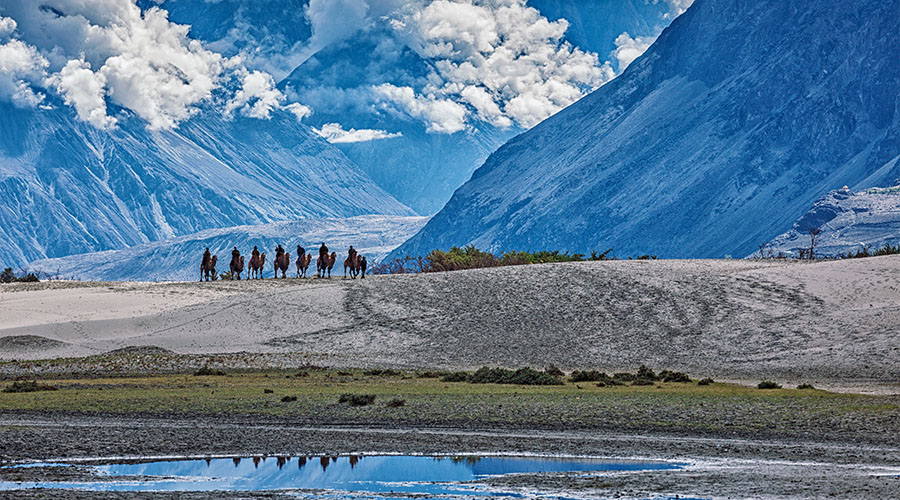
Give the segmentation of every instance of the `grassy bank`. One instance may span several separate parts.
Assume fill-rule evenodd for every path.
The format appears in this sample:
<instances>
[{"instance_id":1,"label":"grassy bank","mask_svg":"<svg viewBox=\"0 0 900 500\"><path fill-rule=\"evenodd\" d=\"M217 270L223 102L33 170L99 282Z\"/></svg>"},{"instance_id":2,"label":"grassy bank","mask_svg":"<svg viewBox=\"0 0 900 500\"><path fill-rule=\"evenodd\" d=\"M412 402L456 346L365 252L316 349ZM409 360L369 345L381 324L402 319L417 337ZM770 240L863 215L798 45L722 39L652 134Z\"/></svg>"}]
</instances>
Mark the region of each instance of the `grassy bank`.
<instances>
[{"instance_id":1,"label":"grassy bank","mask_svg":"<svg viewBox=\"0 0 900 500\"><path fill-rule=\"evenodd\" d=\"M900 398L888 396L868 396L793 389L762 390L729 384L659 383L643 386L601 386L588 382L549 386L530 386L440 381L439 377L423 377L413 371L375 375L362 370L290 371L231 372L225 375L174 374L120 378L68 377L42 379L42 383L59 390L0 394L0 411L95 413L123 415L188 416L230 415L316 424L409 425L523 428L585 429L679 432L695 434L765 436L809 436L857 439L885 442L884 433L900 422ZM340 402L342 395L374 395L374 402L357 406Z\"/></svg>"}]
</instances>

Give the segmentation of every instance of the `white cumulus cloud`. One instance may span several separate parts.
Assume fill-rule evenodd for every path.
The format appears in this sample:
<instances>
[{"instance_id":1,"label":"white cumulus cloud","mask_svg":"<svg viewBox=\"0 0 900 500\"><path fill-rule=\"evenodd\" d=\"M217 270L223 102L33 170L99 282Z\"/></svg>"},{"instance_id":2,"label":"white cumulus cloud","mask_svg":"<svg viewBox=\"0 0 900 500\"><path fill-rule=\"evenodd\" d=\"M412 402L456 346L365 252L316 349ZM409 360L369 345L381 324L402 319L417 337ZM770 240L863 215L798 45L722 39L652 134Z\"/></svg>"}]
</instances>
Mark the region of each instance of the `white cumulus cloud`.
<instances>
[{"instance_id":1,"label":"white cumulus cloud","mask_svg":"<svg viewBox=\"0 0 900 500\"><path fill-rule=\"evenodd\" d=\"M35 107L45 98L43 94L34 90L31 84L38 84L44 79L49 62L34 47L14 38L10 38L16 30L17 24L13 19L0 16L0 99L8 99L18 106Z\"/></svg>"},{"instance_id":2,"label":"white cumulus cloud","mask_svg":"<svg viewBox=\"0 0 900 500\"><path fill-rule=\"evenodd\" d=\"M391 15L390 25L406 43L423 57L432 61L434 70L422 94L434 96L435 100L447 100L468 104L478 118L502 127L511 126L514 122L524 127L530 127L560 110L612 78L614 74L609 64L600 64L597 54L582 51L562 39L569 25L564 19L550 21L522 0L436 0L428 3L411 3Z\"/></svg>"},{"instance_id":3,"label":"white cumulus cloud","mask_svg":"<svg viewBox=\"0 0 900 500\"><path fill-rule=\"evenodd\" d=\"M620 72L624 71L632 62L646 51L652 44L657 37L632 37L626 32L624 32L616 38L615 42L616 48L613 53L618 62L618 67Z\"/></svg>"},{"instance_id":4,"label":"white cumulus cloud","mask_svg":"<svg viewBox=\"0 0 900 500\"><path fill-rule=\"evenodd\" d=\"M326 123L320 129L312 128L316 133L331 143L354 143L393 138L402 136L402 133L390 133L383 130L371 129L356 129L352 128L345 130L339 123Z\"/></svg>"},{"instance_id":5,"label":"white cumulus cloud","mask_svg":"<svg viewBox=\"0 0 900 500\"><path fill-rule=\"evenodd\" d=\"M268 119L273 109L279 108L286 97L275 87L274 79L270 74L259 71L243 72L241 87L226 105L225 110L226 115L231 115L236 109L246 116L262 119Z\"/></svg>"},{"instance_id":6,"label":"white cumulus cloud","mask_svg":"<svg viewBox=\"0 0 900 500\"><path fill-rule=\"evenodd\" d=\"M92 71L90 63L83 60L70 60L62 70L51 77L48 82L57 88L67 104L72 105L76 110L78 117L82 120L90 123L98 128L105 129L115 125L116 119L107 115L105 95L106 95L106 79L103 73Z\"/></svg>"},{"instance_id":7,"label":"white cumulus cloud","mask_svg":"<svg viewBox=\"0 0 900 500\"><path fill-rule=\"evenodd\" d=\"M464 130L466 121L467 111L464 106L450 99L437 97L433 95L418 95L412 87L400 87L387 83L373 88L375 94L385 102L391 103L412 117L422 119L426 124L426 128L429 132L446 133L450 134Z\"/></svg>"},{"instance_id":8,"label":"white cumulus cloud","mask_svg":"<svg viewBox=\"0 0 900 500\"><path fill-rule=\"evenodd\" d=\"M188 36L190 27L169 21L167 11L156 6L143 10L132 0L4 0L0 7L0 32L13 33L15 37L10 43L24 44L34 49L27 55L17 46L19 70L13 77L0 69L0 97L9 97L8 81L13 81L21 89L23 65L45 70L47 86L60 94L66 103L74 107L79 118L101 128L115 126L116 119L108 115L110 103L128 109L147 122L151 129L169 129L196 114L205 103L224 102L226 115L238 111L247 116L266 119L274 109L286 107L285 98L275 87L271 76L262 72L245 70L240 57L226 58ZM226 84L237 81L238 89L229 92ZM289 110L300 116L306 114L298 106Z\"/></svg>"}]
</instances>

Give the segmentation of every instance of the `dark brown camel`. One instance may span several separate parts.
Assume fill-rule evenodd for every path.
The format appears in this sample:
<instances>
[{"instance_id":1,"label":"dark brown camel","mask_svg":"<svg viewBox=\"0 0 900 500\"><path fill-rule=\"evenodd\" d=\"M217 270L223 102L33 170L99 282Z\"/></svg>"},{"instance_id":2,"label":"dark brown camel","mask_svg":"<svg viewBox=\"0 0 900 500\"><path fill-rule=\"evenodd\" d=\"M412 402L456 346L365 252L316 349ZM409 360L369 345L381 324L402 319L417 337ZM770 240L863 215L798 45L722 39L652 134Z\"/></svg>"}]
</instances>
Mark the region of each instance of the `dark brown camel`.
<instances>
[{"instance_id":1,"label":"dark brown camel","mask_svg":"<svg viewBox=\"0 0 900 500\"><path fill-rule=\"evenodd\" d=\"M311 253L304 253L303 255L299 256L296 262L297 270L297 277L305 277L308 269L311 263Z\"/></svg>"},{"instance_id":2,"label":"dark brown camel","mask_svg":"<svg viewBox=\"0 0 900 500\"><path fill-rule=\"evenodd\" d=\"M245 261L244 256L240 256L236 262L234 260L230 265L230 270L232 274L231 278L239 280L241 279L240 275L244 270L245 265Z\"/></svg>"},{"instance_id":3,"label":"dark brown camel","mask_svg":"<svg viewBox=\"0 0 900 500\"><path fill-rule=\"evenodd\" d=\"M266 259L266 253L262 252L258 257L256 256L251 257L248 269L249 274L248 279L252 279L255 277L258 279L262 278L262 276Z\"/></svg>"},{"instance_id":4,"label":"dark brown camel","mask_svg":"<svg viewBox=\"0 0 900 500\"><path fill-rule=\"evenodd\" d=\"M350 278L355 279L358 274L359 266L359 258L357 254L347 257L344 262L344 278L346 278L348 269L350 273Z\"/></svg>"},{"instance_id":5,"label":"dark brown camel","mask_svg":"<svg viewBox=\"0 0 900 500\"><path fill-rule=\"evenodd\" d=\"M286 278L286 272L290 265L290 254L285 252L275 257L274 266L275 277L277 280L278 271L280 270L282 274L282 278Z\"/></svg>"},{"instance_id":6,"label":"dark brown camel","mask_svg":"<svg viewBox=\"0 0 900 500\"><path fill-rule=\"evenodd\" d=\"M211 278L215 279L217 259L217 255L213 255L210 259L205 265L201 263L201 280L209 281Z\"/></svg>"}]
</instances>

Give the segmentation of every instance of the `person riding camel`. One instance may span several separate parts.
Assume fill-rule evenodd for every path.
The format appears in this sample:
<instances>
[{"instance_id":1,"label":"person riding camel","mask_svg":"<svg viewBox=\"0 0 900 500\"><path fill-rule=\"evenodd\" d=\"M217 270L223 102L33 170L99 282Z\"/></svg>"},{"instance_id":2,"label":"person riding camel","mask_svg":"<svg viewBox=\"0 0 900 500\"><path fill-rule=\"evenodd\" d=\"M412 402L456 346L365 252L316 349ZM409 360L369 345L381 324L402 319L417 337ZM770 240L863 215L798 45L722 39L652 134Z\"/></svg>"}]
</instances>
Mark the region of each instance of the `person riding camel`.
<instances>
[{"instance_id":1,"label":"person riding camel","mask_svg":"<svg viewBox=\"0 0 900 500\"><path fill-rule=\"evenodd\" d=\"M320 245L319 254L320 259L323 258L327 258L329 251L328 247L326 246L324 242Z\"/></svg>"},{"instance_id":2,"label":"person riding camel","mask_svg":"<svg viewBox=\"0 0 900 500\"><path fill-rule=\"evenodd\" d=\"M348 251L348 257L350 260L352 262L357 253L357 252L353 247L351 244Z\"/></svg>"},{"instance_id":3,"label":"person riding camel","mask_svg":"<svg viewBox=\"0 0 900 500\"><path fill-rule=\"evenodd\" d=\"M241 256L240 252L237 248L236 245L233 249L232 254L231 266L240 266L240 256Z\"/></svg>"},{"instance_id":4,"label":"person riding camel","mask_svg":"<svg viewBox=\"0 0 900 500\"><path fill-rule=\"evenodd\" d=\"M208 265L211 259L211 253L209 248L208 246L203 254L201 266L202 269L206 269L207 265Z\"/></svg>"},{"instance_id":5,"label":"person riding camel","mask_svg":"<svg viewBox=\"0 0 900 500\"><path fill-rule=\"evenodd\" d=\"M257 247L258 246L254 246L252 252L251 251L251 256L258 259L260 255L260 253Z\"/></svg>"}]
</instances>

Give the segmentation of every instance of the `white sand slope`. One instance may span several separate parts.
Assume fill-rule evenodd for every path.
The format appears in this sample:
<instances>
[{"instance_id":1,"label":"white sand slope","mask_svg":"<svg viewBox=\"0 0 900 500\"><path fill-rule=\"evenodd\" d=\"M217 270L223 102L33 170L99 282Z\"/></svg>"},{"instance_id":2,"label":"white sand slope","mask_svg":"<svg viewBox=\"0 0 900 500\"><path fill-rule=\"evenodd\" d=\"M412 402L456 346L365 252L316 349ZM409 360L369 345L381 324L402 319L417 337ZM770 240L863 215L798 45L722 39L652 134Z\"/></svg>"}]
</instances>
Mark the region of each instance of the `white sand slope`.
<instances>
[{"instance_id":1,"label":"white sand slope","mask_svg":"<svg viewBox=\"0 0 900 500\"><path fill-rule=\"evenodd\" d=\"M553 363L563 368L634 369L640 364L723 378L779 377L785 379L900 382L900 257L886 257L816 263L736 261L616 261L526 266L423 275L382 276L358 280L278 280L202 283L53 283L0 285L0 359L27 359L94 354L133 345L162 347L179 353L292 352L326 354L333 363L355 366L372 365L465 368L483 365L544 366Z\"/></svg>"}]
</instances>

